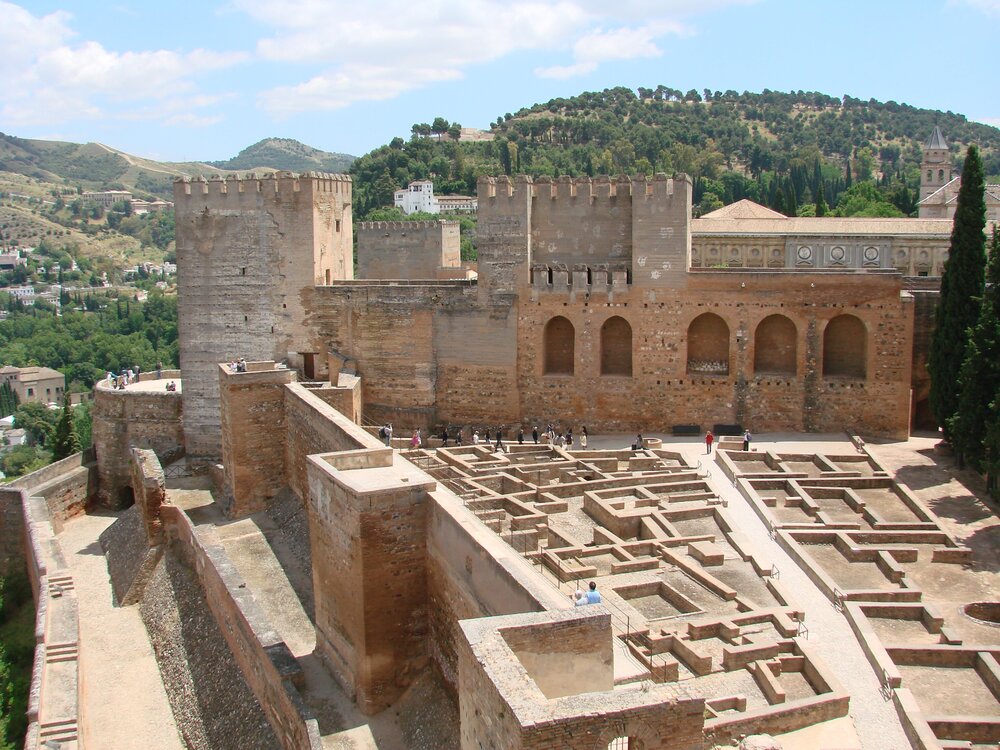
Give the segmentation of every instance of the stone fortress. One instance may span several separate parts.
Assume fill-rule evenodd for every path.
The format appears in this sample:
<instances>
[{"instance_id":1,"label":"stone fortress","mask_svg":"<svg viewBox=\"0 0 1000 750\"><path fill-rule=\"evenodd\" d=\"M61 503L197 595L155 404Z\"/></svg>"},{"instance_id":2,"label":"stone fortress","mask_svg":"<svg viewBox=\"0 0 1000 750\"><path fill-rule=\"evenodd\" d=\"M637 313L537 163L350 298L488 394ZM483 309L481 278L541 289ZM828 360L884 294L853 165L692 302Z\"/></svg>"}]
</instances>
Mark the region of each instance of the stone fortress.
<instances>
[{"instance_id":1,"label":"stone fortress","mask_svg":"<svg viewBox=\"0 0 1000 750\"><path fill-rule=\"evenodd\" d=\"M0 489L3 563L26 562L36 593L38 638L27 747L298 748L544 748L638 750L732 747L745 735L770 733L786 748L988 748L1000 743L1000 581L996 574L999 519L936 466L902 446L919 411L935 278L947 251L948 220L786 219L746 203L691 221L691 183L684 175L590 180L480 180L477 269L460 264L455 225L433 222L358 226L358 280L353 279L351 181L340 175L177 181L181 372L150 374L121 392L98 385L94 405L95 447ZM486 445L408 449L408 430L547 423L590 428L588 450L515 443L503 454ZM815 432L814 442L742 445L725 439L706 457L701 431L739 424L766 432ZM593 580L603 604L575 608L570 595ZM404 437L383 446L373 425L387 421ZM856 435L888 438L884 445L868 445ZM643 445L623 447L641 429Z\"/></svg>"}]
</instances>

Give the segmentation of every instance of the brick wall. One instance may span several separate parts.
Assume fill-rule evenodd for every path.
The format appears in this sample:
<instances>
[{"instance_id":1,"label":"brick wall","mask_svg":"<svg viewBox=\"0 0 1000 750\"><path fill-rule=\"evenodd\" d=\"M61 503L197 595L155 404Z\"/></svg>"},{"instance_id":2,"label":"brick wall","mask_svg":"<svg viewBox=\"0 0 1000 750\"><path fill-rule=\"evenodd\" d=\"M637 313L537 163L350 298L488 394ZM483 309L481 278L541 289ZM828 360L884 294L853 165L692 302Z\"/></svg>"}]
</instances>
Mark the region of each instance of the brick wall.
<instances>
[{"instance_id":1,"label":"brick wall","mask_svg":"<svg viewBox=\"0 0 1000 750\"><path fill-rule=\"evenodd\" d=\"M455 221L421 221L417 222L360 222L357 227L358 277L362 279L435 279L439 268L460 266L460 242L459 223Z\"/></svg>"}]
</instances>

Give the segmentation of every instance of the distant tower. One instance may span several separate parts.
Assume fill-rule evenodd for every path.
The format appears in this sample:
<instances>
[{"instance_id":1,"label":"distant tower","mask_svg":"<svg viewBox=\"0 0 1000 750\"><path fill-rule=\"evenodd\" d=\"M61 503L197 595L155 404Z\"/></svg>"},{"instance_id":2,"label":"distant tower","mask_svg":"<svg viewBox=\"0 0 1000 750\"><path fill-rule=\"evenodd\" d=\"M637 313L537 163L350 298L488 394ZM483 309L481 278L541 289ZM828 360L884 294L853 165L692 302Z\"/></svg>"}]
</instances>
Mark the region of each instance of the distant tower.
<instances>
[{"instance_id":1,"label":"distant tower","mask_svg":"<svg viewBox=\"0 0 1000 750\"><path fill-rule=\"evenodd\" d=\"M921 167L920 194L921 200L929 196L952 180L952 172L949 148L939 127L935 126L932 134L924 145Z\"/></svg>"}]
</instances>

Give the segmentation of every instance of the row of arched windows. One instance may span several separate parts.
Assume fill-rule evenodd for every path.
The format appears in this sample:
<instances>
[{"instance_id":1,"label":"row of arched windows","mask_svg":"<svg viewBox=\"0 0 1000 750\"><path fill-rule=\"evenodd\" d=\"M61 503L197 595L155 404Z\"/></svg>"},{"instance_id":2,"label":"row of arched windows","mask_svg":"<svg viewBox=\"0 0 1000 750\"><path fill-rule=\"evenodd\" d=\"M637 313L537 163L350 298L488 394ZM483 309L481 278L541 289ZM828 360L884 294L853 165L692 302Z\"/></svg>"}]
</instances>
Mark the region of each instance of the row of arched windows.
<instances>
[{"instance_id":1,"label":"row of arched windows","mask_svg":"<svg viewBox=\"0 0 1000 750\"><path fill-rule=\"evenodd\" d=\"M863 322L854 315L842 314L829 321L823 332L823 376L865 379L867 375L867 333ZM754 374L795 376L797 371L798 329L792 320L780 313L765 318L758 324L754 334ZM724 319L713 313L705 313L692 320L687 333L687 371L692 374L729 374L730 330ZM600 336L600 362L602 375L632 375L632 328L625 319L615 315L602 324ZM543 345L544 353L543 374L573 375L575 365L575 330L573 324L562 315L549 320L545 327Z\"/></svg>"}]
</instances>

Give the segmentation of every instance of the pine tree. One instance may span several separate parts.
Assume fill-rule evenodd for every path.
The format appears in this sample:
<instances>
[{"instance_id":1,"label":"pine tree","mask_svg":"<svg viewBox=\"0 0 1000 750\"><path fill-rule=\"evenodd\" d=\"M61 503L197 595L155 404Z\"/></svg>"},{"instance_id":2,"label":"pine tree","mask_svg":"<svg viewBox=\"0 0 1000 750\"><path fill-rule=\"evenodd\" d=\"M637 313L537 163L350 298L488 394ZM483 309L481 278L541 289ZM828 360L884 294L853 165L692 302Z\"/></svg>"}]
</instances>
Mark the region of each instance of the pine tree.
<instances>
[{"instance_id":1,"label":"pine tree","mask_svg":"<svg viewBox=\"0 0 1000 750\"><path fill-rule=\"evenodd\" d=\"M978 321L970 336L958 381L959 391L958 409L949 424L954 449L961 461L968 461L976 470L982 470L985 457L984 438L991 405L1000 395L1000 230L994 227L987 273L987 282Z\"/></svg>"},{"instance_id":2,"label":"pine tree","mask_svg":"<svg viewBox=\"0 0 1000 750\"><path fill-rule=\"evenodd\" d=\"M68 393L64 395L63 409L55 429L52 448L53 452L53 460L57 461L80 451L81 445L74 422L70 405L70 397Z\"/></svg>"},{"instance_id":3,"label":"pine tree","mask_svg":"<svg viewBox=\"0 0 1000 750\"><path fill-rule=\"evenodd\" d=\"M928 366L931 379L930 403L936 420L942 427L945 437L950 443L953 436L949 420L958 410L959 392L958 377L964 361L970 330L978 322L984 287L985 253L985 208L983 171L978 149L974 145L969 147L963 170L952 232L948 259L944 267Z\"/></svg>"}]
</instances>

